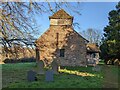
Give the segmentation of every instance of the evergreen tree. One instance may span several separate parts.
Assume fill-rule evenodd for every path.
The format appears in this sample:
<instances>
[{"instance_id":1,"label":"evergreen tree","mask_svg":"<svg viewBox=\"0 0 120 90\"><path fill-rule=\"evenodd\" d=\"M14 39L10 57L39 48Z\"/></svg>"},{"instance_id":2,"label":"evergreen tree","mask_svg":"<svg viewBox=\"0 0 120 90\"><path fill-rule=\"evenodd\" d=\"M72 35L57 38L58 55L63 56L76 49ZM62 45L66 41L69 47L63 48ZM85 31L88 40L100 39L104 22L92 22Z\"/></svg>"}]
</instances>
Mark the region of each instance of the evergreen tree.
<instances>
[{"instance_id":1,"label":"evergreen tree","mask_svg":"<svg viewBox=\"0 0 120 90\"><path fill-rule=\"evenodd\" d=\"M103 45L102 43L101 48L102 54L101 52L101 57L107 61L109 60L113 60L117 59L120 60L120 3L119 1L117 6L116 4L116 10L113 10L109 12L109 18L108 16L109 21L109 25L107 25L104 29L104 34Z\"/></svg>"}]
</instances>

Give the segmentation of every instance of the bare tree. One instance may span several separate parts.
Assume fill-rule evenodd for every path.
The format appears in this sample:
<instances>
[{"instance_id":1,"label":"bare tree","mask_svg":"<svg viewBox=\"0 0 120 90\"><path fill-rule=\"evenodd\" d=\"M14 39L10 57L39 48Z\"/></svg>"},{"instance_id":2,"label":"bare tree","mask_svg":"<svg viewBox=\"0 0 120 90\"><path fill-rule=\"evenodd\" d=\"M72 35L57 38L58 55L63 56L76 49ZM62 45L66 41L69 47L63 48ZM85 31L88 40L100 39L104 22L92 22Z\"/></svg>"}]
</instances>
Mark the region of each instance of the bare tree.
<instances>
[{"instance_id":1,"label":"bare tree","mask_svg":"<svg viewBox=\"0 0 120 90\"><path fill-rule=\"evenodd\" d=\"M34 43L35 38L34 38L36 30L37 24L36 26L36 22L34 16L38 14L41 15L44 13L49 13L51 14L55 12L59 9L64 7L80 15L80 10L78 9L79 5L79 1L77 4L73 5L71 4L73 3L63 2L52 2L54 3L46 2L32 2L32 0L29 1L31 2L0 2L0 44L4 47L6 52L9 50L6 48L14 46L14 44L20 44L28 46L29 45L33 45Z\"/></svg>"},{"instance_id":2,"label":"bare tree","mask_svg":"<svg viewBox=\"0 0 120 90\"><path fill-rule=\"evenodd\" d=\"M90 43L97 43L99 45L101 41L102 37L102 34L100 30L90 28L85 31L81 32L81 33L89 42Z\"/></svg>"}]
</instances>

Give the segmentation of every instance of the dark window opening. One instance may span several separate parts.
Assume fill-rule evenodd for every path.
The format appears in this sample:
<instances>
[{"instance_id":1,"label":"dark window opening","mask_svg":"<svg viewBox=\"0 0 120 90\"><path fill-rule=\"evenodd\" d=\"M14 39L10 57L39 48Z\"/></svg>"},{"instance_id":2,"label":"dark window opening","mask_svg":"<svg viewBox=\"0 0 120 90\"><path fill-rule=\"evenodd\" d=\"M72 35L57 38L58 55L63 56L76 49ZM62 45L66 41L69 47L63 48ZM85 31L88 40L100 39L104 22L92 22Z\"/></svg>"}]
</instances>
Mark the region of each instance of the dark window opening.
<instances>
[{"instance_id":1,"label":"dark window opening","mask_svg":"<svg viewBox=\"0 0 120 90\"><path fill-rule=\"evenodd\" d=\"M64 57L65 51L65 49L60 49L60 57Z\"/></svg>"},{"instance_id":2,"label":"dark window opening","mask_svg":"<svg viewBox=\"0 0 120 90\"><path fill-rule=\"evenodd\" d=\"M93 58L97 57L96 56L95 52L94 54L93 52Z\"/></svg>"}]
</instances>

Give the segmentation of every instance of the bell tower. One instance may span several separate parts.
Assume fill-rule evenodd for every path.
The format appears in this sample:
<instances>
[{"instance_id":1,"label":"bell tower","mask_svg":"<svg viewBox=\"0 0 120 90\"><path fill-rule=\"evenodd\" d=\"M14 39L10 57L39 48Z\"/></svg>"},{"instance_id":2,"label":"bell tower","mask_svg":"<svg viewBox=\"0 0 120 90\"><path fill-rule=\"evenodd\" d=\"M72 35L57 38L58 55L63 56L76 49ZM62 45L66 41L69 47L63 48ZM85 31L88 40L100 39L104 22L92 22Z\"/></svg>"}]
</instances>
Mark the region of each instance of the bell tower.
<instances>
[{"instance_id":1,"label":"bell tower","mask_svg":"<svg viewBox=\"0 0 120 90\"><path fill-rule=\"evenodd\" d=\"M58 25L56 26L60 25L58 26L62 25L66 25L69 26L67 25L71 26L73 22L73 17L71 16L62 9L58 11L51 16L49 17L50 21L50 25Z\"/></svg>"}]
</instances>

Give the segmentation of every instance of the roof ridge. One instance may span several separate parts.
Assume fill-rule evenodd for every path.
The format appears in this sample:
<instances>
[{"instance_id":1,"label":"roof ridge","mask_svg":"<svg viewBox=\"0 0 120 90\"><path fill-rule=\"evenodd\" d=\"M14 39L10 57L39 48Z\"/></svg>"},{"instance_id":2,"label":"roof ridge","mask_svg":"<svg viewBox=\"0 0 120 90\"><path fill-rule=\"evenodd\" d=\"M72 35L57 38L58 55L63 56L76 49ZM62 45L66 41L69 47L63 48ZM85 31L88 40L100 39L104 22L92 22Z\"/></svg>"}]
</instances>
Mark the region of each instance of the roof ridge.
<instances>
[{"instance_id":1,"label":"roof ridge","mask_svg":"<svg viewBox=\"0 0 120 90\"><path fill-rule=\"evenodd\" d=\"M70 18L74 18L68 14L64 9L61 9L59 10L53 14L53 15L48 18L52 19L50 18L56 19L63 18L61 19Z\"/></svg>"}]
</instances>

